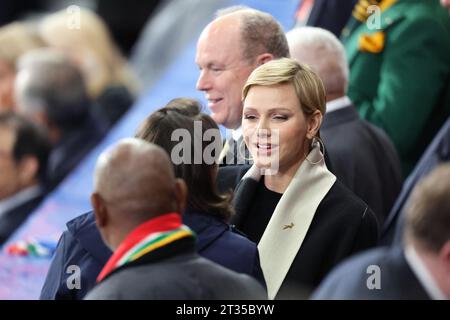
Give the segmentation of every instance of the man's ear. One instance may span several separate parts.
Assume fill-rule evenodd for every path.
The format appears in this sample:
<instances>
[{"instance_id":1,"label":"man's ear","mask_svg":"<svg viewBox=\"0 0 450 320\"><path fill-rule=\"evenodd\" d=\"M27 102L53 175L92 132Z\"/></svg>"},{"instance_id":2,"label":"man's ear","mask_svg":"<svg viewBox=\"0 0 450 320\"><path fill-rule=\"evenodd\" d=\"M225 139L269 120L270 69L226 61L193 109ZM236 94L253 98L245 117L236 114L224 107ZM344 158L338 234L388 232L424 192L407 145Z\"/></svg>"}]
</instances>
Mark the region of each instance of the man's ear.
<instances>
[{"instance_id":1,"label":"man's ear","mask_svg":"<svg viewBox=\"0 0 450 320\"><path fill-rule=\"evenodd\" d=\"M257 66L259 66L268 62L274 59L274 56L272 54L268 53L264 53L257 56L256 61Z\"/></svg>"},{"instance_id":2,"label":"man's ear","mask_svg":"<svg viewBox=\"0 0 450 320\"><path fill-rule=\"evenodd\" d=\"M175 194L177 205L177 210L181 215L185 211L187 203L188 191L187 185L186 185L185 181L179 178L177 178L175 184Z\"/></svg>"},{"instance_id":3,"label":"man's ear","mask_svg":"<svg viewBox=\"0 0 450 320\"><path fill-rule=\"evenodd\" d=\"M315 110L314 113L307 118L307 124L308 128L307 133L307 139L311 139L315 136L316 136L319 130L323 119L323 115L322 114L319 110Z\"/></svg>"},{"instance_id":4,"label":"man's ear","mask_svg":"<svg viewBox=\"0 0 450 320\"><path fill-rule=\"evenodd\" d=\"M104 227L107 225L108 221L108 216L107 209L105 203L105 202L102 197L98 193L94 192L91 196L91 203L95 213L95 217L97 226L99 229Z\"/></svg>"},{"instance_id":5,"label":"man's ear","mask_svg":"<svg viewBox=\"0 0 450 320\"><path fill-rule=\"evenodd\" d=\"M441 248L441 249L439 252L439 258L443 264L445 272L447 277L450 277L450 240L448 240Z\"/></svg>"},{"instance_id":6,"label":"man's ear","mask_svg":"<svg viewBox=\"0 0 450 320\"><path fill-rule=\"evenodd\" d=\"M37 176L39 168L39 163L38 159L34 156L30 155L26 155L20 160L19 165L20 170L19 171L19 175L20 183L22 187L27 187L35 183Z\"/></svg>"}]
</instances>

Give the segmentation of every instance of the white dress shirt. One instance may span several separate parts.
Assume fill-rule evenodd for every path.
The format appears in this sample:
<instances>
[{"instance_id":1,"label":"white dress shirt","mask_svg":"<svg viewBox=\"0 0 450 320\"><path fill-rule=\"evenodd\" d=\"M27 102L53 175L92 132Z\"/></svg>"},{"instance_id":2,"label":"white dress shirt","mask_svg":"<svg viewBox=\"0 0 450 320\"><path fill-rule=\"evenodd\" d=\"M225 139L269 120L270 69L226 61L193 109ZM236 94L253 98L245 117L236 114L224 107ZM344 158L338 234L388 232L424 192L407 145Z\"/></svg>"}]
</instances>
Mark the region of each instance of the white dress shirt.
<instances>
[{"instance_id":1,"label":"white dress shirt","mask_svg":"<svg viewBox=\"0 0 450 320\"><path fill-rule=\"evenodd\" d=\"M441 290L437 285L434 279L416 251L412 245L407 245L405 249L405 257L407 262L421 284L431 299L436 300L447 300L447 299Z\"/></svg>"},{"instance_id":2,"label":"white dress shirt","mask_svg":"<svg viewBox=\"0 0 450 320\"><path fill-rule=\"evenodd\" d=\"M330 101L326 103L326 113L327 113L341 109L345 107L347 107L352 104L352 103L349 97L348 96L344 96Z\"/></svg>"}]
</instances>

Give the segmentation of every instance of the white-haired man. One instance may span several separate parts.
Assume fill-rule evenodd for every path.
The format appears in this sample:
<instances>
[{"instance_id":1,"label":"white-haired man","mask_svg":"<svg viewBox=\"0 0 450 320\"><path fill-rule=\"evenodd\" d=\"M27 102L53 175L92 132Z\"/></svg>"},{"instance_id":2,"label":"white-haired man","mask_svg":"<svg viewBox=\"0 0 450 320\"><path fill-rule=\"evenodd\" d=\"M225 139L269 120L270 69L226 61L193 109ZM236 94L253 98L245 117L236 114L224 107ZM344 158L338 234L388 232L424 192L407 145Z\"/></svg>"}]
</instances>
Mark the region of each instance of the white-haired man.
<instances>
[{"instance_id":1,"label":"white-haired man","mask_svg":"<svg viewBox=\"0 0 450 320\"><path fill-rule=\"evenodd\" d=\"M337 38L330 32L320 28L308 27L294 29L287 33L291 57L302 63L308 64L321 78L325 86L327 98L326 114L321 129L321 133L331 164L332 171L338 178L343 183L368 204L376 214L380 225L384 221L400 190L402 181L400 163L394 147L384 132L360 118L352 102L346 94L349 72L344 48Z\"/></svg>"}]
</instances>

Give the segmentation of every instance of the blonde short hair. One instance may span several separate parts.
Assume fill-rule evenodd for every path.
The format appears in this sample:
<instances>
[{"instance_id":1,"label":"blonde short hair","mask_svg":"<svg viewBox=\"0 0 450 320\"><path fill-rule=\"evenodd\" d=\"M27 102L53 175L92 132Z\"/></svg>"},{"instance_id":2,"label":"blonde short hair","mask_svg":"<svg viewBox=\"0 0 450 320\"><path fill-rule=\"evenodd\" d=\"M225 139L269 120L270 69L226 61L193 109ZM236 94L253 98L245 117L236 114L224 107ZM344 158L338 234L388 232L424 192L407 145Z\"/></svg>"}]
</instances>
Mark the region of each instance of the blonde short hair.
<instances>
[{"instance_id":1,"label":"blonde short hair","mask_svg":"<svg viewBox=\"0 0 450 320\"><path fill-rule=\"evenodd\" d=\"M32 30L29 26L19 22L14 22L1 27L0 30L0 60L11 68L11 70L16 70L16 62L24 53L44 46L43 41Z\"/></svg>"},{"instance_id":2,"label":"blonde short hair","mask_svg":"<svg viewBox=\"0 0 450 320\"><path fill-rule=\"evenodd\" d=\"M307 66L289 58L284 58L270 61L260 66L253 71L249 77L243 89L243 101L246 98L249 91L252 86L271 86L281 84L291 84L294 86L301 108L305 115L312 115L317 109L324 115L326 110L326 95L323 83L317 74Z\"/></svg>"},{"instance_id":3,"label":"blonde short hair","mask_svg":"<svg viewBox=\"0 0 450 320\"><path fill-rule=\"evenodd\" d=\"M84 8L80 8L79 14L80 18L80 27L71 29L67 24L69 16L66 10L50 14L43 19L39 27L39 33L43 40L51 47L62 47L82 55L85 60L91 63L95 63L94 67L82 67L84 73L86 78L88 90L91 96L95 98L101 94L109 85L123 85L132 93L137 93L137 82L133 73L115 43L105 22L94 12Z\"/></svg>"}]
</instances>

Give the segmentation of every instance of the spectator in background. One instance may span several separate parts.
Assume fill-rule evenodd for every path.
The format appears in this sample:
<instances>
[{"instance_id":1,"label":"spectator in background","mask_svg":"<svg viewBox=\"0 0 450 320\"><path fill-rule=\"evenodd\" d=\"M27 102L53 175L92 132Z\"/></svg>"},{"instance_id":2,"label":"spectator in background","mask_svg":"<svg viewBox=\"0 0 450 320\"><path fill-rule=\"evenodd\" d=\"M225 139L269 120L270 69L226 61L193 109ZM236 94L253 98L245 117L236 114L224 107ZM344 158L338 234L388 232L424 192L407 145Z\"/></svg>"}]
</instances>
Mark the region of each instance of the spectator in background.
<instances>
[{"instance_id":1,"label":"spectator in background","mask_svg":"<svg viewBox=\"0 0 450 320\"><path fill-rule=\"evenodd\" d=\"M180 213L184 211L188 191L183 179L176 179L170 159L165 151L160 147L138 139L127 139L119 142L117 146L103 153L98 159L95 171L94 192L90 198L95 211L96 223L104 241L114 252L98 277L99 284L87 295L86 299L175 299L179 300L194 299L199 300L222 299L263 299L265 295L263 288L251 277L234 272L199 256L195 251L195 235L187 226L182 223Z\"/></svg>"},{"instance_id":2,"label":"spectator in background","mask_svg":"<svg viewBox=\"0 0 450 320\"><path fill-rule=\"evenodd\" d=\"M404 226L405 212L406 205L416 184L425 176L429 174L435 167L442 163L450 161L450 118L448 118L446 122L431 143L411 174L405 182L401 192L394 205L384 225L380 238L380 242L382 245L399 244L401 243Z\"/></svg>"},{"instance_id":3,"label":"spectator in background","mask_svg":"<svg viewBox=\"0 0 450 320\"><path fill-rule=\"evenodd\" d=\"M26 220L28 216L44 197L45 191L45 175L48 156L50 148L50 144L43 129L38 127L29 121L14 113L10 112L0 113L0 245L4 243L15 230Z\"/></svg>"},{"instance_id":4,"label":"spectator in background","mask_svg":"<svg viewBox=\"0 0 450 320\"><path fill-rule=\"evenodd\" d=\"M445 95L450 96L450 19L447 11L439 6L439 1L405 0L392 1L383 0L378 4L381 14L378 26L376 13L368 20L368 14L357 14L366 11L369 1L361 1L342 37L346 49L350 70L348 94L364 119L384 129L396 147L402 162L403 174L407 176L435 134L450 113L450 99L445 100Z\"/></svg>"},{"instance_id":5,"label":"spectator in background","mask_svg":"<svg viewBox=\"0 0 450 320\"><path fill-rule=\"evenodd\" d=\"M16 74L16 63L20 56L27 52L40 47L44 45L40 38L36 34L32 32L31 27L23 23L17 22L0 27L0 112L4 110L12 110L15 108L14 93L13 87Z\"/></svg>"},{"instance_id":6,"label":"spectator in background","mask_svg":"<svg viewBox=\"0 0 450 320\"><path fill-rule=\"evenodd\" d=\"M351 15L351 12L357 0L301 0L295 15L297 20L296 25L297 27L308 26L320 27L331 32L336 36L340 36L341 32Z\"/></svg>"},{"instance_id":7,"label":"spectator in background","mask_svg":"<svg viewBox=\"0 0 450 320\"><path fill-rule=\"evenodd\" d=\"M434 167L443 162L450 161L450 116L437 134L436 134L432 142L426 150L411 174L405 182L402 191L390 213L388 219L383 228L380 240L382 244L400 243L401 242L404 224L404 208L416 183L431 171ZM450 9L450 0L441 0L442 7L443 6ZM450 105L450 87L447 93L447 105Z\"/></svg>"},{"instance_id":8,"label":"spectator in background","mask_svg":"<svg viewBox=\"0 0 450 320\"><path fill-rule=\"evenodd\" d=\"M224 126L232 131L232 137L227 140L221 155L220 160L226 164L245 164L245 146L243 142L241 126L242 110L242 89L250 73L258 66L273 59L289 56L289 50L285 36L281 26L271 15L260 11L244 7L232 7L218 11L217 18L206 27L201 34L197 43L196 62L200 70L200 74L197 83L197 89L205 93L205 97L208 101L208 107L212 112L211 116L217 124Z\"/></svg>"},{"instance_id":9,"label":"spectator in background","mask_svg":"<svg viewBox=\"0 0 450 320\"><path fill-rule=\"evenodd\" d=\"M302 63L309 65L319 76L325 85L327 105L321 129L321 134L331 163L332 171L341 182L367 203L377 216L379 225L381 227L401 189L402 183L402 175L400 162L394 146L382 130L361 119L352 102L346 95L348 80L348 67L344 48L337 38L330 32L323 29L311 27L302 27L291 30L287 34L291 57Z\"/></svg>"},{"instance_id":10,"label":"spectator in background","mask_svg":"<svg viewBox=\"0 0 450 320\"><path fill-rule=\"evenodd\" d=\"M48 172L49 187L53 188L67 175L102 138L106 130L101 120L96 118L91 113L92 104L86 90L84 81L78 68L69 61L63 53L48 49L40 49L30 52L20 58L15 84L15 89L18 111L34 121L46 127L53 147L49 160L47 174Z\"/></svg>"},{"instance_id":11,"label":"spectator in background","mask_svg":"<svg viewBox=\"0 0 450 320\"><path fill-rule=\"evenodd\" d=\"M329 275L314 295L314 299L445 299L450 300L450 164L444 164L439 166L416 186L406 207L406 219L404 233L404 245L375 249L357 256L342 264ZM369 273L369 266L374 266Z\"/></svg>"},{"instance_id":12,"label":"spectator in background","mask_svg":"<svg viewBox=\"0 0 450 320\"><path fill-rule=\"evenodd\" d=\"M268 62L254 70L244 86L243 135L255 163L252 167L246 166L223 167L227 170L233 168L240 171L242 179L236 189L234 202L236 213L232 220L236 227L248 235L249 239L257 243L261 259L261 265L267 285L269 298L305 298L304 293L316 287L331 268L346 257L376 244L378 233L376 218L368 206L344 186L326 167L320 140L320 129L326 101L325 90L319 77L310 69L292 59L284 58Z\"/></svg>"},{"instance_id":13,"label":"spectator in background","mask_svg":"<svg viewBox=\"0 0 450 320\"><path fill-rule=\"evenodd\" d=\"M43 40L51 47L59 49L66 53L75 64L80 68L85 79L89 96L96 102L95 111L104 118L111 127L130 107L137 92L137 82L125 60L116 46L104 22L94 12L81 8L80 12L76 12L72 15L64 10L44 17L39 26L39 33ZM80 26L69 28L68 21L78 22L78 13Z\"/></svg>"}]
</instances>

